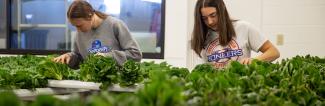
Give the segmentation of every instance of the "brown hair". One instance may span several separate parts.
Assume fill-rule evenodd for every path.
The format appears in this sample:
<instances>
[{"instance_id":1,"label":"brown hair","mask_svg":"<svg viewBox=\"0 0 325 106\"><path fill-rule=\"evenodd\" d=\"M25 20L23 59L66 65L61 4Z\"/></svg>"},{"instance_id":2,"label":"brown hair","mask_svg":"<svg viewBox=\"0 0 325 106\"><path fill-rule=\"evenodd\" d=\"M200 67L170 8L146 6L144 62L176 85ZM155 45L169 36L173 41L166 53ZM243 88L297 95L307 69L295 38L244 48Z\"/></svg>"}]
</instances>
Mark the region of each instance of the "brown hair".
<instances>
[{"instance_id":1,"label":"brown hair","mask_svg":"<svg viewBox=\"0 0 325 106\"><path fill-rule=\"evenodd\" d=\"M208 35L208 27L204 22L202 18L201 9L204 7L215 7L217 11L218 24L217 27L218 27L219 39L220 44L223 46L227 45L232 39L232 37L235 37L236 35L232 22L235 20L231 20L223 0L198 0L196 4L195 11L194 27L191 42L191 47L195 52L197 54L201 57L201 54L200 54L205 45L204 44Z\"/></svg>"},{"instance_id":2,"label":"brown hair","mask_svg":"<svg viewBox=\"0 0 325 106\"><path fill-rule=\"evenodd\" d=\"M83 0L75 0L70 6L67 12L67 16L69 19L78 18L82 18L89 19L95 14L102 19L106 19L108 15L99 11L94 10L92 6L87 2Z\"/></svg>"}]
</instances>

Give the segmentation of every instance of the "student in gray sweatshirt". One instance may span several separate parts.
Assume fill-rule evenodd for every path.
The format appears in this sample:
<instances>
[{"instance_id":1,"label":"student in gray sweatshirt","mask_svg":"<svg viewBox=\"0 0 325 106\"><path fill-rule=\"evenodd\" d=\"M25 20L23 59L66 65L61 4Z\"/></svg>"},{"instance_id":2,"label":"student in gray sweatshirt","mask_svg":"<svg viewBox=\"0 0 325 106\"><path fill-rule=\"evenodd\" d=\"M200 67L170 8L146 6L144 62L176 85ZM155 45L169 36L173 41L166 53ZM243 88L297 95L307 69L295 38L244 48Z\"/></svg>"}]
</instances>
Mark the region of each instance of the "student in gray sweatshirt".
<instances>
[{"instance_id":1,"label":"student in gray sweatshirt","mask_svg":"<svg viewBox=\"0 0 325 106\"><path fill-rule=\"evenodd\" d=\"M87 2L82 0L75 0L70 6L67 12L67 16L72 25L76 27L78 31L75 39L73 43L73 48L72 52L67 53L53 59L55 62L59 62L67 64L73 68L78 68L79 63L84 60L87 56L91 54L100 55L106 57L112 57L116 60L119 65L122 65L126 60L131 59L136 61L140 61L142 57L142 54L136 41L132 37L127 27L122 21L118 19L100 12L93 9L91 5Z\"/></svg>"}]
</instances>

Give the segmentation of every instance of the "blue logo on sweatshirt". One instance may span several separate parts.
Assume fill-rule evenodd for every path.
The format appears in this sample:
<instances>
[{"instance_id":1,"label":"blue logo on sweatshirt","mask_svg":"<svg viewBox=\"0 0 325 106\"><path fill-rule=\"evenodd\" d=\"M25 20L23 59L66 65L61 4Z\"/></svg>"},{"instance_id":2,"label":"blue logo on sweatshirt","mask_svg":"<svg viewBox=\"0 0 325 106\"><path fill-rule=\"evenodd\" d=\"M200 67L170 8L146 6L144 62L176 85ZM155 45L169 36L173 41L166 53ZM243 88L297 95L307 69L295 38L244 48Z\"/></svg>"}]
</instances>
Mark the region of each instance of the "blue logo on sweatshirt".
<instances>
[{"instance_id":1,"label":"blue logo on sweatshirt","mask_svg":"<svg viewBox=\"0 0 325 106\"><path fill-rule=\"evenodd\" d=\"M92 43L91 49L90 47L88 50L88 52L91 53L99 53L97 52L102 53L108 53L110 50L110 48L106 46L102 46L102 44L100 40L94 40Z\"/></svg>"}]
</instances>

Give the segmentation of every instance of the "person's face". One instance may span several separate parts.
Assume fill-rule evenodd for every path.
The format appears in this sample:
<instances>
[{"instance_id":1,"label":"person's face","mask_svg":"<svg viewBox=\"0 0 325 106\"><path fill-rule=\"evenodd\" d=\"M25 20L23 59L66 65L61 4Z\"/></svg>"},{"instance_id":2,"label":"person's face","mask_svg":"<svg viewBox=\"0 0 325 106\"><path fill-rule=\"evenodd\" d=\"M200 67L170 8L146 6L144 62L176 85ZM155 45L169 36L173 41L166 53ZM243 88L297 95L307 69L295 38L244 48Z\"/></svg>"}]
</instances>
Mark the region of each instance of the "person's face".
<instances>
[{"instance_id":1,"label":"person's face","mask_svg":"<svg viewBox=\"0 0 325 106\"><path fill-rule=\"evenodd\" d=\"M218 22L218 18L217 11L215 7L204 7L202 8L201 9L202 19L203 19L205 24L211 29L216 31L218 28L217 29Z\"/></svg>"},{"instance_id":2,"label":"person's face","mask_svg":"<svg viewBox=\"0 0 325 106\"><path fill-rule=\"evenodd\" d=\"M79 18L73 18L75 19L70 19L71 24L76 27L78 31L85 32L89 32L91 29L92 24L92 20L91 19Z\"/></svg>"}]
</instances>

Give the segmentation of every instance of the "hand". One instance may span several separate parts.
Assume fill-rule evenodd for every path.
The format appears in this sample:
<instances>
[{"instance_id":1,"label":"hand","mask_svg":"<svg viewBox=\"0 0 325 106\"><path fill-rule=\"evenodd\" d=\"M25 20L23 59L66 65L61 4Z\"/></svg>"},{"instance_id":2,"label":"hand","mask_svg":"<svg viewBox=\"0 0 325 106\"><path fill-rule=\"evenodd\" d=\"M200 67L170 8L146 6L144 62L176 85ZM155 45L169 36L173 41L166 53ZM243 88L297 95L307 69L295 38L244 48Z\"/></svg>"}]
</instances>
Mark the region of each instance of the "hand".
<instances>
[{"instance_id":1,"label":"hand","mask_svg":"<svg viewBox=\"0 0 325 106\"><path fill-rule=\"evenodd\" d=\"M99 56L108 57L112 57L112 54L110 53L102 53L98 52L94 55Z\"/></svg>"},{"instance_id":2,"label":"hand","mask_svg":"<svg viewBox=\"0 0 325 106\"><path fill-rule=\"evenodd\" d=\"M251 64L253 59L251 58L242 58L244 59L240 60L240 63L246 65Z\"/></svg>"},{"instance_id":3,"label":"hand","mask_svg":"<svg viewBox=\"0 0 325 106\"><path fill-rule=\"evenodd\" d=\"M67 54L64 54L60 56L53 59L54 62L63 63L64 64L68 64L70 62L71 58L71 57L70 53L65 53Z\"/></svg>"},{"instance_id":4,"label":"hand","mask_svg":"<svg viewBox=\"0 0 325 106\"><path fill-rule=\"evenodd\" d=\"M98 52L94 55L99 56L103 56L104 58L105 54L103 53Z\"/></svg>"}]
</instances>

